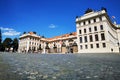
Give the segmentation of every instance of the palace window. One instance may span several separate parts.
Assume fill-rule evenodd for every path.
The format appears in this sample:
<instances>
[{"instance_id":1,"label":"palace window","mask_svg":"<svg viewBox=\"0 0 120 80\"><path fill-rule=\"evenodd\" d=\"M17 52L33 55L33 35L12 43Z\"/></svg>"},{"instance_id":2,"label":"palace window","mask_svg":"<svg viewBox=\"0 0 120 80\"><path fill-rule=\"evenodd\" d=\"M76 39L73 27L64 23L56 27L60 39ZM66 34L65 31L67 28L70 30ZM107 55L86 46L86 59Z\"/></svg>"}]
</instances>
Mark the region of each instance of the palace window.
<instances>
[{"instance_id":1,"label":"palace window","mask_svg":"<svg viewBox=\"0 0 120 80\"><path fill-rule=\"evenodd\" d=\"M98 41L99 40L98 35L99 34L95 34L95 41Z\"/></svg>"},{"instance_id":2,"label":"palace window","mask_svg":"<svg viewBox=\"0 0 120 80\"><path fill-rule=\"evenodd\" d=\"M104 49L106 47L106 43L102 43Z\"/></svg>"},{"instance_id":3,"label":"palace window","mask_svg":"<svg viewBox=\"0 0 120 80\"><path fill-rule=\"evenodd\" d=\"M89 28L89 32L91 32L91 28Z\"/></svg>"},{"instance_id":4,"label":"palace window","mask_svg":"<svg viewBox=\"0 0 120 80\"><path fill-rule=\"evenodd\" d=\"M82 45L80 45L80 49L83 49Z\"/></svg>"},{"instance_id":5,"label":"palace window","mask_svg":"<svg viewBox=\"0 0 120 80\"><path fill-rule=\"evenodd\" d=\"M94 26L94 31L97 31L97 26Z\"/></svg>"},{"instance_id":6,"label":"palace window","mask_svg":"<svg viewBox=\"0 0 120 80\"><path fill-rule=\"evenodd\" d=\"M86 33L86 29L84 29L84 33Z\"/></svg>"},{"instance_id":7,"label":"palace window","mask_svg":"<svg viewBox=\"0 0 120 80\"><path fill-rule=\"evenodd\" d=\"M87 36L84 37L85 43L87 42Z\"/></svg>"},{"instance_id":8,"label":"palace window","mask_svg":"<svg viewBox=\"0 0 120 80\"><path fill-rule=\"evenodd\" d=\"M91 23L89 19L88 21L89 25Z\"/></svg>"},{"instance_id":9,"label":"palace window","mask_svg":"<svg viewBox=\"0 0 120 80\"><path fill-rule=\"evenodd\" d=\"M85 25L85 22L82 23Z\"/></svg>"},{"instance_id":10,"label":"palace window","mask_svg":"<svg viewBox=\"0 0 120 80\"><path fill-rule=\"evenodd\" d=\"M82 37L80 37L80 43L82 43Z\"/></svg>"},{"instance_id":11,"label":"palace window","mask_svg":"<svg viewBox=\"0 0 120 80\"><path fill-rule=\"evenodd\" d=\"M97 48L99 48L99 44L97 42L96 47Z\"/></svg>"},{"instance_id":12,"label":"palace window","mask_svg":"<svg viewBox=\"0 0 120 80\"><path fill-rule=\"evenodd\" d=\"M104 33L101 33L101 40L105 40L105 36Z\"/></svg>"},{"instance_id":13,"label":"palace window","mask_svg":"<svg viewBox=\"0 0 120 80\"><path fill-rule=\"evenodd\" d=\"M93 44L90 44L90 47L93 48Z\"/></svg>"},{"instance_id":14,"label":"palace window","mask_svg":"<svg viewBox=\"0 0 120 80\"><path fill-rule=\"evenodd\" d=\"M79 30L79 34L81 34L81 30Z\"/></svg>"},{"instance_id":15,"label":"palace window","mask_svg":"<svg viewBox=\"0 0 120 80\"><path fill-rule=\"evenodd\" d=\"M99 20L102 21L102 17L100 15Z\"/></svg>"},{"instance_id":16,"label":"palace window","mask_svg":"<svg viewBox=\"0 0 120 80\"><path fill-rule=\"evenodd\" d=\"M89 37L90 38L90 42L93 42L93 39L91 34Z\"/></svg>"},{"instance_id":17,"label":"palace window","mask_svg":"<svg viewBox=\"0 0 120 80\"><path fill-rule=\"evenodd\" d=\"M103 25L100 25L100 29L103 30Z\"/></svg>"},{"instance_id":18,"label":"palace window","mask_svg":"<svg viewBox=\"0 0 120 80\"><path fill-rule=\"evenodd\" d=\"M88 45L85 45L85 49L88 49Z\"/></svg>"},{"instance_id":19,"label":"palace window","mask_svg":"<svg viewBox=\"0 0 120 80\"><path fill-rule=\"evenodd\" d=\"M95 23L96 21L96 19L92 19L94 20Z\"/></svg>"}]
</instances>

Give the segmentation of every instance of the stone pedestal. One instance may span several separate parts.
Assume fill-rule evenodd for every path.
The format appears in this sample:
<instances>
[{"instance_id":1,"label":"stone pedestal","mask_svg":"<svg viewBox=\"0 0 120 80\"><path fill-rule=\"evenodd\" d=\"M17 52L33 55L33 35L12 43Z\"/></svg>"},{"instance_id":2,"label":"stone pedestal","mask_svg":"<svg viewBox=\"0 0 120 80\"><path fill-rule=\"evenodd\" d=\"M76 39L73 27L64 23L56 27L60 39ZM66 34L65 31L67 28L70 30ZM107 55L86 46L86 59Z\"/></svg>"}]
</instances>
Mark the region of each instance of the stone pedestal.
<instances>
[{"instance_id":1,"label":"stone pedestal","mask_svg":"<svg viewBox=\"0 0 120 80\"><path fill-rule=\"evenodd\" d=\"M77 46L73 46L73 53L77 53L78 51L78 47Z\"/></svg>"},{"instance_id":2,"label":"stone pedestal","mask_svg":"<svg viewBox=\"0 0 120 80\"><path fill-rule=\"evenodd\" d=\"M66 47L62 47L62 53L66 53L67 51Z\"/></svg>"}]
</instances>

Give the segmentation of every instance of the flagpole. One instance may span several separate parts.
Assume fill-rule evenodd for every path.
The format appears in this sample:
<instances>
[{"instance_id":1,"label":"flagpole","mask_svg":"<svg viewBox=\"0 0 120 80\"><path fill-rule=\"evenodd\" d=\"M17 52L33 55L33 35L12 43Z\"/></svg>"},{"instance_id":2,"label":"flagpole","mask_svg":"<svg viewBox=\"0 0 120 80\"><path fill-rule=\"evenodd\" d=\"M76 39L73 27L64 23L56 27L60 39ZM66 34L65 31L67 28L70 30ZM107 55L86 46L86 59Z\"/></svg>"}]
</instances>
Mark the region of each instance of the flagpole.
<instances>
[{"instance_id":1,"label":"flagpole","mask_svg":"<svg viewBox=\"0 0 120 80\"><path fill-rule=\"evenodd\" d=\"M112 16L113 23L116 25L116 23L115 16Z\"/></svg>"}]
</instances>

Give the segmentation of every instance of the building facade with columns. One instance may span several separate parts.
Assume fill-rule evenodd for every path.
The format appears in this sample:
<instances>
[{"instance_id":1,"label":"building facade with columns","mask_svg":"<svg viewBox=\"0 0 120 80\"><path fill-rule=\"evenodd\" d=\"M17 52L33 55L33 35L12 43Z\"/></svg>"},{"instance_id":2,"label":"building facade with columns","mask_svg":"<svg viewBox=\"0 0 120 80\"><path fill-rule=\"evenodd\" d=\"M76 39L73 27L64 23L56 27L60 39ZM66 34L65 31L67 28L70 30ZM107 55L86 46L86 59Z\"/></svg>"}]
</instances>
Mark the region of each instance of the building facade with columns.
<instances>
[{"instance_id":1,"label":"building facade with columns","mask_svg":"<svg viewBox=\"0 0 120 80\"><path fill-rule=\"evenodd\" d=\"M80 17L76 17L76 23L77 37L78 49L78 53L105 53L116 52L116 53L120 52L120 27L117 27L119 26L113 23L113 22L108 15L106 9L102 9L99 11L94 11L91 9L89 9L89 11L88 9L84 15Z\"/></svg>"}]
</instances>

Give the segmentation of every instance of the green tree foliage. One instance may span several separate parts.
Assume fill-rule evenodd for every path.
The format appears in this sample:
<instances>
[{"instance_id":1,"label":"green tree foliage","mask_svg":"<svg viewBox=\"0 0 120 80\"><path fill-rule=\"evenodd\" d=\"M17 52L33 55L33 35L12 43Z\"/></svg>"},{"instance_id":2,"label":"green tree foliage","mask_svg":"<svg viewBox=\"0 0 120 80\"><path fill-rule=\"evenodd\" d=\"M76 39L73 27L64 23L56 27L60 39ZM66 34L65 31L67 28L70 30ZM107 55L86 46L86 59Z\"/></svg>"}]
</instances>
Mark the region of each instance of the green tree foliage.
<instances>
[{"instance_id":1,"label":"green tree foliage","mask_svg":"<svg viewBox=\"0 0 120 80\"><path fill-rule=\"evenodd\" d=\"M12 46L12 39L11 38L7 38L3 41L3 45L6 51L10 51L10 49Z\"/></svg>"},{"instance_id":2,"label":"green tree foliage","mask_svg":"<svg viewBox=\"0 0 120 80\"><path fill-rule=\"evenodd\" d=\"M0 28L0 51L3 51L2 39L2 35L1 30Z\"/></svg>"},{"instance_id":3,"label":"green tree foliage","mask_svg":"<svg viewBox=\"0 0 120 80\"><path fill-rule=\"evenodd\" d=\"M5 48L2 42L0 45L0 51L4 51L5 49Z\"/></svg>"},{"instance_id":4,"label":"green tree foliage","mask_svg":"<svg viewBox=\"0 0 120 80\"><path fill-rule=\"evenodd\" d=\"M0 45L2 42L2 37L1 28L0 31Z\"/></svg>"},{"instance_id":5,"label":"green tree foliage","mask_svg":"<svg viewBox=\"0 0 120 80\"><path fill-rule=\"evenodd\" d=\"M14 52L18 50L18 40L19 39L15 38L12 43L13 51Z\"/></svg>"}]
</instances>

